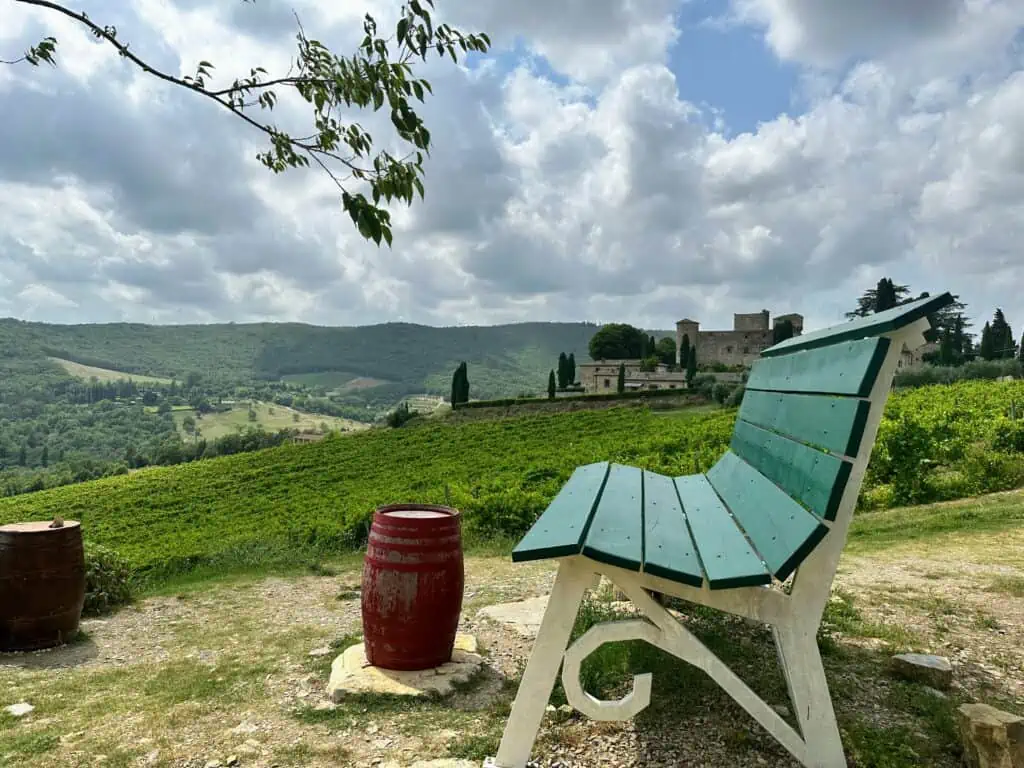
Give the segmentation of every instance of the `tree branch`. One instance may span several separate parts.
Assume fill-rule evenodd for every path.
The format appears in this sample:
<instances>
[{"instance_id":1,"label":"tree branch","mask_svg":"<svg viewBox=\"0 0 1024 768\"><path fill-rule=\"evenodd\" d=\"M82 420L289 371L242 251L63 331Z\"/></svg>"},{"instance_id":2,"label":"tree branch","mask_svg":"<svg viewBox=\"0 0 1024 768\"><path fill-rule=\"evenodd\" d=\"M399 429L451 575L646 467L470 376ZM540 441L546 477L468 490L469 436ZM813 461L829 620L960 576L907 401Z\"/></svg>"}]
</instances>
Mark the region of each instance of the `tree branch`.
<instances>
[{"instance_id":1,"label":"tree branch","mask_svg":"<svg viewBox=\"0 0 1024 768\"><path fill-rule=\"evenodd\" d=\"M200 60L194 76L176 76L160 70L129 50L129 44L120 40L115 27L95 24L85 12L74 11L53 0L12 0L21 4L56 12L80 24L150 76L204 96L268 136L271 150L257 155L262 164L275 173L316 162L342 192L343 206L365 238L391 243L390 215L379 203L397 198L411 204L416 193L423 197L423 159L429 153L430 133L412 106L414 98L421 102L432 90L427 80L414 78L410 61L415 55L425 60L432 49L457 61L456 49L485 52L491 44L487 35L464 35L442 23L435 28L424 5L433 8L433 0L404 0L394 36L378 36L376 21L367 14L363 20L364 39L350 59L336 55L315 39L308 39L296 14L298 55L285 76L261 81L266 72L260 67L251 69L249 78L236 78L229 88L212 89L205 86L214 65ZM314 134L297 138L245 113L254 106L272 110L277 100L276 86L292 87L313 109ZM390 109L390 120L400 139L415 147L400 160L383 150L374 151L371 136L341 112L343 107L381 110L386 104ZM57 40L48 36L18 59L1 63L14 64L24 61L36 66L43 61L53 65ZM353 178L369 183L372 203L361 193L349 194L342 181ZM342 179L329 165L332 160L350 171ZM359 166L356 160L372 158L372 168ZM352 151L348 157L336 151L344 146ZM393 58L387 45L397 39Z\"/></svg>"}]
</instances>

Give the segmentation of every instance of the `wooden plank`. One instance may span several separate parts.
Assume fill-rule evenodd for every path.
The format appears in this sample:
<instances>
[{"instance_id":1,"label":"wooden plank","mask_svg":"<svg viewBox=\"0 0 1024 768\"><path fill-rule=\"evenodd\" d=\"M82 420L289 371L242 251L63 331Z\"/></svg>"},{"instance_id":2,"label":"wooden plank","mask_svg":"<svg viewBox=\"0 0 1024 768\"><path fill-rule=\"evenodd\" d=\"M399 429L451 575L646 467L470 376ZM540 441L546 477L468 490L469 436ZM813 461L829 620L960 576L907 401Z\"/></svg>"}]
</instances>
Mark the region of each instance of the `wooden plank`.
<instances>
[{"instance_id":1,"label":"wooden plank","mask_svg":"<svg viewBox=\"0 0 1024 768\"><path fill-rule=\"evenodd\" d=\"M742 420L737 420L731 442L731 450L793 498L816 514L833 521L853 465L849 462L760 428Z\"/></svg>"},{"instance_id":2,"label":"wooden plank","mask_svg":"<svg viewBox=\"0 0 1024 768\"><path fill-rule=\"evenodd\" d=\"M774 575L781 580L785 579L813 549L829 530L821 521L802 507L767 478L730 450L707 474L708 480L721 499L726 504Z\"/></svg>"},{"instance_id":3,"label":"wooden plank","mask_svg":"<svg viewBox=\"0 0 1024 768\"><path fill-rule=\"evenodd\" d=\"M700 587L703 581L703 575L696 549L692 541L683 509L671 478L645 471L643 476L644 498L644 556L643 571L669 580Z\"/></svg>"},{"instance_id":4,"label":"wooden plank","mask_svg":"<svg viewBox=\"0 0 1024 768\"><path fill-rule=\"evenodd\" d=\"M637 468L616 464L612 464L582 549L582 554L595 560L635 571L640 571L643 557L643 472Z\"/></svg>"},{"instance_id":5,"label":"wooden plank","mask_svg":"<svg viewBox=\"0 0 1024 768\"><path fill-rule=\"evenodd\" d=\"M602 462L578 467L553 500L512 552L512 560L518 562L580 554L588 526L596 506L609 471L609 462Z\"/></svg>"},{"instance_id":6,"label":"wooden plank","mask_svg":"<svg viewBox=\"0 0 1024 768\"><path fill-rule=\"evenodd\" d=\"M674 478L674 483L687 520L710 588L719 589L767 584L771 582L771 577L757 553L753 550L713 487L704 475L695 475Z\"/></svg>"},{"instance_id":7,"label":"wooden plank","mask_svg":"<svg viewBox=\"0 0 1024 768\"><path fill-rule=\"evenodd\" d=\"M761 356L768 357L784 355L800 350L819 348L841 342L856 340L891 332L900 329L953 303L953 296L947 292L938 296L921 299L881 312L840 324L790 338L763 351Z\"/></svg>"},{"instance_id":8,"label":"wooden plank","mask_svg":"<svg viewBox=\"0 0 1024 768\"><path fill-rule=\"evenodd\" d=\"M855 457L859 449L869 410L869 402L862 400L824 395L791 394L752 390L744 395L738 418L829 452Z\"/></svg>"},{"instance_id":9,"label":"wooden plank","mask_svg":"<svg viewBox=\"0 0 1024 768\"><path fill-rule=\"evenodd\" d=\"M873 338L842 343L783 356L759 359L753 365L746 385L747 389L785 392L827 394L867 397L877 377L890 344L887 338Z\"/></svg>"}]
</instances>

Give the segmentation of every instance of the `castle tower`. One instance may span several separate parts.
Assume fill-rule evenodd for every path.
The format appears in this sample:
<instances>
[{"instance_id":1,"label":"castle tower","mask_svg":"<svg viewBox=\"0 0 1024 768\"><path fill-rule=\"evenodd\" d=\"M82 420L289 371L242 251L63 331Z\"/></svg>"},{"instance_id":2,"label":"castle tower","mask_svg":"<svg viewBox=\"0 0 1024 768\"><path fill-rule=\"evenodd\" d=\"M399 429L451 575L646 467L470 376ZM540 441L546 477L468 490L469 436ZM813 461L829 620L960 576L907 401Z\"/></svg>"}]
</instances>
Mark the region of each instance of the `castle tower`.
<instances>
[{"instance_id":1,"label":"castle tower","mask_svg":"<svg viewBox=\"0 0 1024 768\"><path fill-rule=\"evenodd\" d=\"M686 365L686 361L680 359L682 342L684 335L688 337L690 347L695 349L697 347L699 332L699 322L687 319L683 319L676 323L676 363L677 367L682 367Z\"/></svg>"},{"instance_id":2,"label":"castle tower","mask_svg":"<svg viewBox=\"0 0 1024 768\"><path fill-rule=\"evenodd\" d=\"M768 310L762 310L762 312L741 314L741 313L734 314L734 331L769 331L769 314Z\"/></svg>"},{"instance_id":3,"label":"castle tower","mask_svg":"<svg viewBox=\"0 0 1024 768\"><path fill-rule=\"evenodd\" d=\"M803 315L796 313L777 316L774 320L773 327L783 321L788 319L792 324L795 335L801 335L803 328Z\"/></svg>"}]
</instances>

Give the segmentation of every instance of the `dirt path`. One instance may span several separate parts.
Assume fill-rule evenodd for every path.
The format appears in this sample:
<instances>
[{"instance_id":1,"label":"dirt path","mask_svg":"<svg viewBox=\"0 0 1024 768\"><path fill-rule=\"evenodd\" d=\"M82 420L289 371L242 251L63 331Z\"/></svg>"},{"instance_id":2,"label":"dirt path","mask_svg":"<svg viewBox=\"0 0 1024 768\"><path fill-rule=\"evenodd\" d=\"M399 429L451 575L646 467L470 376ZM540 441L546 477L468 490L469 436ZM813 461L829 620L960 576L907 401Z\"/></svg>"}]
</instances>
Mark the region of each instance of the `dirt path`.
<instances>
[{"instance_id":1,"label":"dirt path","mask_svg":"<svg viewBox=\"0 0 1024 768\"><path fill-rule=\"evenodd\" d=\"M72 646L47 652L0 656L0 707L26 700L36 709L21 720L0 714L0 766L152 766L202 768L216 762L246 766L400 766L449 754L477 760L492 749L531 643L476 615L483 605L547 594L554 576L551 563L513 565L506 559L468 558L463 630L477 633L489 662L482 682L442 703L361 702L328 708L323 693L331 660L359 629L358 571L290 579L240 580L168 597L150 598L109 618L84 621L87 639ZM846 558L836 583L863 614L866 637L848 638L849 645L878 650L876 657L849 657L831 667L836 705L852 724L879 719L858 709L877 707L886 684L877 667L896 631L901 644L950 656L964 695L1007 700L1024 696L1024 567L994 564L989 556L950 559L947 552L893 552ZM793 763L745 717L724 717L715 699L686 711L684 723L665 728L650 720L606 725L547 717L538 749L542 765L585 766L624 765L787 766ZM873 713L888 723L898 716L883 708ZM311 657L310 651L334 644L329 654ZM860 743L852 729L845 740Z\"/></svg>"}]
</instances>

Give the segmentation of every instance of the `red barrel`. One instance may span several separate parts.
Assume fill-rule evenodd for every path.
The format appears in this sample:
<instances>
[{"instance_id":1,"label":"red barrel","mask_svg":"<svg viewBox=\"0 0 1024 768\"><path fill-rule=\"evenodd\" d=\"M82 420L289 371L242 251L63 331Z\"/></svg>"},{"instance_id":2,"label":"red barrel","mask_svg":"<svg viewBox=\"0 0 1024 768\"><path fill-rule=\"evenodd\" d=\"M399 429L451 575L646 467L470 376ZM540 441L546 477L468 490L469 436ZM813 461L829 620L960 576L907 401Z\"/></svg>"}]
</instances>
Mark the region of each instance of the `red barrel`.
<instances>
[{"instance_id":1,"label":"red barrel","mask_svg":"<svg viewBox=\"0 0 1024 768\"><path fill-rule=\"evenodd\" d=\"M70 640L77 634L85 593L85 571L83 545L80 526L77 521L65 521L62 527L51 528L49 521L20 523L0 526L0 651L21 651L51 647Z\"/></svg>"},{"instance_id":2,"label":"red barrel","mask_svg":"<svg viewBox=\"0 0 1024 768\"><path fill-rule=\"evenodd\" d=\"M377 509L371 526L362 577L361 604L365 647L368 660L372 665L392 670L416 670L432 668L450 661L462 606L464 571L459 511L448 507L436 505L398 504Z\"/></svg>"}]
</instances>

